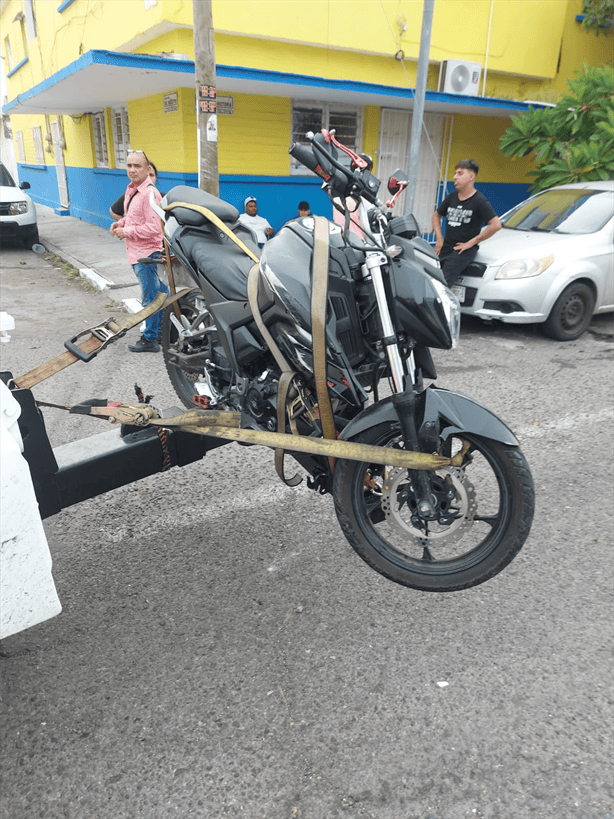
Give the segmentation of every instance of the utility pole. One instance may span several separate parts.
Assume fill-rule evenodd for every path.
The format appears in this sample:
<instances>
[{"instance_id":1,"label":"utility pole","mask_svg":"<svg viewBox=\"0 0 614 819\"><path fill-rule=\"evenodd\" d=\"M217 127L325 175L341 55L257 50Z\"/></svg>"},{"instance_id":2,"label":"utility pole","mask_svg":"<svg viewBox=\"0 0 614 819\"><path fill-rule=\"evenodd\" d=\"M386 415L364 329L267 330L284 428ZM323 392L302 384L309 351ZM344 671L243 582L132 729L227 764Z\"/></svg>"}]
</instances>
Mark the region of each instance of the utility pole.
<instances>
[{"instance_id":1,"label":"utility pole","mask_svg":"<svg viewBox=\"0 0 614 819\"><path fill-rule=\"evenodd\" d=\"M193 0L194 61L195 66L198 140L198 184L201 189L218 197L219 195L217 109L216 111L216 75L214 37L212 18L212 0Z\"/></svg>"},{"instance_id":2,"label":"utility pole","mask_svg":"<svg viewBox=\"0 0 614 819\"><path fill-rule=\"evenodd\" d=\"M410 142L408 177L409 183L405 196L405 209L408 214L412 214L417 186L417 179L419 163L419 154L423 121L429 58L431 34L435 0L423 0L423 13L421 34L412 119Z\"/></svg>"}]
</instances>

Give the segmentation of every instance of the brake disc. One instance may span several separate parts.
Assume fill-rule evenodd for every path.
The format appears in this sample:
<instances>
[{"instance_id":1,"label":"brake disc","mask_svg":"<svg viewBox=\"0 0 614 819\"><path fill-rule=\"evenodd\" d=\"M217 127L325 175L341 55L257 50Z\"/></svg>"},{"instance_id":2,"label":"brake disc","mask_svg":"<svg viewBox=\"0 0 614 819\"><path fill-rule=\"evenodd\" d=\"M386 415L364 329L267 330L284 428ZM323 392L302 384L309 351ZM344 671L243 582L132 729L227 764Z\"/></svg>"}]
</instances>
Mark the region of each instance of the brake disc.
<instances>
[{"instance_id":1,"label":"brake disc","mask_svg":"<svg viewBox=\"0 0 614 819\"><path fill-rule=\"evenodd\" d=\"M454 490L454 497L451 501L448 509L442 512L442 518L455 514L454 519L444 524L434 521L428 521L428 534L424 528L419 528L411 519L416 514L406 499L408 493L401 488L404 483L411 492L411 483L406 469L395 467L389 469L382 487L381 507L389 524L405 537L409 536L421 544L431 542L440 545L454 543L460 540L468 529L472 527L478 506L474 486L468 479L463 468L448 467L437 471L437 476Z\"/></svg>"}]
</instances>

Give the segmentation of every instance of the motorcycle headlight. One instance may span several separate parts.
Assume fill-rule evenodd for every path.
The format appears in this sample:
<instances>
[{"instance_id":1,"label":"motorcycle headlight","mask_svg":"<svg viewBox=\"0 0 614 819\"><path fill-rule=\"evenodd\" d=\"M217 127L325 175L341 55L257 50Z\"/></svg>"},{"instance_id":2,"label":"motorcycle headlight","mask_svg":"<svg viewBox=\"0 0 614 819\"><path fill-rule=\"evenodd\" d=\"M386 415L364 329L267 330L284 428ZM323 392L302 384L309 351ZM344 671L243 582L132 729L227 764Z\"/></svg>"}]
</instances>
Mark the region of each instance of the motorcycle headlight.
<instances>
[{"instance_id":1,"label":"motorcycle headlight","mask_svg":"<svg viewBox=\"0 0 614 819\"><path fill-rule=\"evenodd\" d=\"M504 263L494 277L496 279L511 279L532 277L540 274L546 270L554 261L554 255L541 258L531 258L514 260Z\"/></svg>"},{"instance_id":2,"label":"motorcycle headlight","mask_svg":"<svg viewBox=\"0 0 614 819\"><path fill-rule=\"evenodd\" d=\"M25 201L16 202L10 203L9 210L9 215L17 215L22 214L27 212L28 208L28 203Z\"/></svg>"},{"instance_id":3,"label":"motorcycle headlight","mask_svg":"<svg viewBox=\"0 0 614 819\"><path fill-rule=\"evenodd\" d=\"M452 340L452 349L458 345L460 335L461 317L461 310L459 301L453 292L446 286L435 279L432 279L432 285L436 291L443 308L449 327Z\"/></svg>"}]
</instances>

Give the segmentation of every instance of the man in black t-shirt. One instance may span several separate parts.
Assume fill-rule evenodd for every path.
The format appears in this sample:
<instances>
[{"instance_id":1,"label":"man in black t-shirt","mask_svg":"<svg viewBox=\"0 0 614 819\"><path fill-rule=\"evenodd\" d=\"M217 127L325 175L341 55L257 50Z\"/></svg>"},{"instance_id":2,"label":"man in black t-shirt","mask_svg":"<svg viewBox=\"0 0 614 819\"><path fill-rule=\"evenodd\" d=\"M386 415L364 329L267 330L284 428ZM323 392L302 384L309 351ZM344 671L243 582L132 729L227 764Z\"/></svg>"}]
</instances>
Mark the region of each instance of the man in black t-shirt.
<instances>
[{"instance_id":1,"label":"man in black t-shirt","mask_svg":"<svg viewBox=\"0 0 614 819\"><path fill-rule=\"evenodd\" d=\"M475 189L474 184L479 168L474 159L460 161L456 165L453 180L455 190L448 195L434 213L432 217L432 224L436 237L435 252L439 255L443 274L450 288L474 258L478 249L478 243L487 239L503 227L492 207L484 195ZM446 230L444 239L441 228L441 217L446 217ZM487 224L485 230L479 233L483 224Z\"/></svg>"}]
</instances>

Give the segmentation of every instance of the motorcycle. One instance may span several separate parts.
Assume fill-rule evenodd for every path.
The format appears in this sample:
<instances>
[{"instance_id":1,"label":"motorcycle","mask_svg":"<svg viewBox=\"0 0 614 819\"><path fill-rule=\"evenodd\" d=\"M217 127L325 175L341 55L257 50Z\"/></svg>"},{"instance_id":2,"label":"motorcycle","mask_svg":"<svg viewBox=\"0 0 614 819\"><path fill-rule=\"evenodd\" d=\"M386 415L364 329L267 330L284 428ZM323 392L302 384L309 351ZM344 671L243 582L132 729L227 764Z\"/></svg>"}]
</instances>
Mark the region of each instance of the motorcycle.
<instances>
[{"instance_id":1,"label":"motorcycle","mask_svg":"<svg viewBox=\"0 0 614 819\"><path fill-rule=\"evenodd\" d=\"M529 534L535 506L531 473L514 434L504 422L470 397L435 386L436 372L430 349L455 348L460 334L460 306L444 280L435 251L420 236L414 216L393 216L391 208L408 183L398 170L387 183L392 199L385 205L378 198L379 186L370 157L356 154L337 140L334 131L323 131L289 147L291 156L323 179L322 186L345 219L342 226L312 215L288 222L259 250L255 235L239 221L237 208L201 190L179 185L168 192L156 210L164 221L170 284L190 287L189 292L163 313L162 354L172 384L183 405L240 413L240 426L253 436L248 441L275 447L278 473L291 486L301 480L284 476L283 451L287 450L308 474L307 485L319 493L331 493L341 529L352 547L369 566L394 582L422 591L445 592L470 588L496 575L516 556Z\"/></svg>"}]
</instances>

